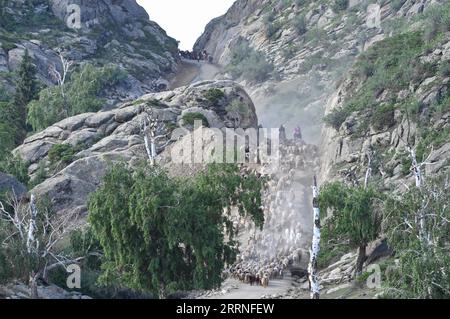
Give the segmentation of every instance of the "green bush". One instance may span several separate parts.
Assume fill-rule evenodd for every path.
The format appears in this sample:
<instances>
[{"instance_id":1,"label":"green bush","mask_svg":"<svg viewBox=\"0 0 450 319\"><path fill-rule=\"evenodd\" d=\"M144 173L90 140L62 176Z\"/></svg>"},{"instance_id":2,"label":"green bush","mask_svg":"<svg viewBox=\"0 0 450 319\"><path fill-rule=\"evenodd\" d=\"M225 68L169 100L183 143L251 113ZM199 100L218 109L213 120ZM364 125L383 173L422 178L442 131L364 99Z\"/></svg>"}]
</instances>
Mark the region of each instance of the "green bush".
<instances>
[{"instance_id":1,"label":"green bush","mask_svg":"<svg viewBox=\"0 0 450 319\"><path fill-rule=\"evenodd\" d=\"M324 123L333 128L338 132L340 128L350 114L346 108L334 108L329 114L324 117Z\"/></svg>"},{"instance_id":2,"label":"green bush","mask_svg":"<svg viewBox=\"0 0 450 319\"><path fill-rule=\"evenodd\" d=\"M204 95L205 97L208 101L211 106L216 106L225 96L224 92L221 90L216 88L212 88L207 91L206 91Z\"/></svg>"},{"instance_id":3,"label":"green bush","mask_svg":"<svg viewBox=\"0 0 450 319\"><path fill-rule=\"evenodd\" d=\"M302 35L306 33L308 31L307 28L306 20L304 15L298 15L294 20L293 25L298 35Z\"/></svg>"},{"instance_id":4,"label":"green bush","mask_svg":"<svg viewBox=\"0 0 450 319\"><path fill-rule=\"evenodd\" d=\"M105 102L102 97L107 90L112 88L123 80L125 76L124 72L113 66L108 66L97 68L90 64L86 64L82 69L72 74L69 81L64 86L65 96L62 95L61 87L52 87L42 90L39 94L39 100L31 102L28 106L28 122L32 127L34 131L40 131L61 120L68 117L83 113L99 111Z\"/></svg>"},{"instance_id":5,"label":"green bush","mask_svg":"<svg viewBox=\"0 0 450 319\"><path fill-rule=\"evenodd\" d=\"M276 21L266 25L266 34L267 38L274 40L278 34L282 27L282 24L277 21Z\"/></svg>"},{"instance_id":6,"label":"green bush","mask_svg":"<svg viewBox=\"0 0 450 319\"><path fill-rule=\"evenodd\" d=\"M203 126L205 127L209 127L209 123L206 117L201 113L195 112L191 112L193 113L186 113L182 118L185 125L192 125L192 127L195 123L195 121L201 121Z\"/></svg>"},{"instance_id":7,"label":"green bush","mask_svg":"<svg viewBox=\"0 0 450 319\"><path fill-rule=\"evenodd\" d=\"M397 266L392 268L387 274L387 293L395 298L432 299L442 298L446 299L450 297L450 273L446 270L450 269L450 209L448 204L450 200L450 193L447 188L449 171L440 175L426 180L422 188L412 187L404 193L389 198L384 204L385 215L389 217L388 221L385 226L389 244L396 253L395 257L399 262ZM426 241L427 236L432 242ZM426 215L421 216L422 212Z\"/></svg>"},{"instance_id":8,"label":"green bush","mask_svg":"<svg viewBox=\"0 0 450 319\"><path fill-rule=\"evenodd\" d=\"M450 61L444 61L439 67L439 72L441 76L446 77L450 77Z\"/></svg>"},{"instance_id":9,"label":"green bush","mask_svg":"<svg viewBox=\"0 0 450 319\"><path fill-rule=\"evenodd\" d=\"M63 165L65 166L71 163L74 159L75 154L77 153L77 149L71 145L69 144L55 144L50 150L48 154L48 156L50 167L54 167L58 165Z\"/></svg>"},{"instance_id":10,"label":"green bush","mask_svg":"<svg viewBox=\"0 0 450 319\"><path fill-rule=\"evenodd\" d=\"M0 171L11 175L15 177L19 181L25 185L28 185L29 181L28 170L28 165L24 162L20 156L13 156L11 155L7 157L2 161L0 161Z\"/></svg>"},{"instance_id":11,"label":"green bush","mask_svg":"<svg viewBox=\"0 0 450 319\"><path fill-rule=\"evenodd\" d=\"M298 51L298 47L294 44L290 43L287 47L283 49L282 53L283 57L286 61L294 57L295 55Z\"/></svg>"},{"instance_id":12,"label":"green bush","mask_svg":"<svg viewBox=\"0 0 450 319\"><path fill-rule=\"evenodd\" d=\"M405 4L406 0L392 0L391 2L391 6L393 10L398 11L399 11L404 4Z\"/></svg>"},{"instance_id":13,"label":"green bush","mask_svg":"<svg viewBox=\"0 0 450 319\"><path fill-rule=\"evenodd\" d=\"M333 7L333 11L338 12L343 11L347 9L349 4L349 0L335 0L332 9Z\"/></svg>"},{"instance_id":14,"label":"green bush","mask_svg":"<svg viewBox=\"0 0 450 319\"><path fill-rule=\"evenodd\" d=\"M40 161L42 162L39 162L37 172L36 170L35 176L29 183L29 189L32 189L46 180L48 176L47 169L45 164L44 161Z\"/></svg>"},{"instance_id":15,"label":"green bush","mask_svg":"<svg viewBox=\"0 0 450 319\"><path fill-rule=\"evenodd\" d=\"M392 105L386 104L388 105L383 105L376 108L373 113L370 119L370 122L373 127L377 130L381 130L385 128L389 128L393 126L395 123L394 117L395 107Z\"/></svg>"},{"instance_id":16,"label":"green bush","mask_svg":"<svg viewBox=\"0 0 450 319\"><path fill-rule=\"evenodd\" d=\"M274 69L273 65L267 61L265 54L255 50L249 46L248 42L244 41L234 47L231 53L231 62L226 66L226 70L232 74L235 78L242 77L248 81L257 82L262 82L268 78Z\"/></svg>"}]
</instances>

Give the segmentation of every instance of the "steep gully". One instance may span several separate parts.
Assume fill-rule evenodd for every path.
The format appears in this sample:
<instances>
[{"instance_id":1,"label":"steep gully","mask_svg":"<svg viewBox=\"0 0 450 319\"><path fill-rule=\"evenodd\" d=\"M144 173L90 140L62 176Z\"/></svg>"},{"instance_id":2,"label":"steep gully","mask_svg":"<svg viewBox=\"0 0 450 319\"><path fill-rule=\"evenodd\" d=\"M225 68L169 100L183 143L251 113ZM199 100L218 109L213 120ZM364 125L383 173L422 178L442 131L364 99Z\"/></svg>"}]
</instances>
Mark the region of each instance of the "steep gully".
<instances>
[{"instance_id":1,"label":"steep gully","mask_svg":"<svg viewBox=\"0 0 450 319\"><path fill-rule=\"evenodd\" d=\"M238 258L238 265L244 269L254 272L265 271L283 262L290 265L285 267L284 277L271 279L267 288L245 284L233 278L227 279L221 289L215 291L205 292L195 296L195 298L234 299L258 299L286 293L295 284L289 269L305 269L309 258L308 250L311 242L312 218L312 208L310 204L312 200L311 187L313 176L318 167L317 154L317 148L302 141L297 142L291 140L281 146L281 160L278 165L258 168L264 173L268 174L271 178L268 191L265 195L265 211L266 225L262 231L257 231L252 223L244 220L238 220L240 227L240 245L241 254ZM198 61L182 59L177 72L169 81L171 90L183 86L190 85L196 82L214 80L221 77L221 66L204 61Z\"/></svg>"}]
</instances>

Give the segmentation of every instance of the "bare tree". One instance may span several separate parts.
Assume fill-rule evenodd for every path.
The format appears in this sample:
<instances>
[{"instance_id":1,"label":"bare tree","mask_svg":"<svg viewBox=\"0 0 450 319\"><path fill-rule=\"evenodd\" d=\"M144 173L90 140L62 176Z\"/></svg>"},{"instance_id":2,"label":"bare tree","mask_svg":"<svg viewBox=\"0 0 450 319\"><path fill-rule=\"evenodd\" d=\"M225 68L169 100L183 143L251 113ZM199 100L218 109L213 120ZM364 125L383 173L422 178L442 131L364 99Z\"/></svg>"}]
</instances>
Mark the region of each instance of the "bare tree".
<instances>
[{"instance_id":1,"label":"bare tree","mask_svg":"<svg viewBox=\"0 0 450 319\"><path fill-rule=\"evenodd\" d=\"M33 262L15 266L22 267L30 267L27 269L29 280L30 294L31 298L38 298L37 283L38 279L46 279L48 272L57 267L79 262L64 255L57 252L55 248L74 228L77 215L73 214L55 215L48 209L39 210L34 193L28 205L14 195L8 196L8 205L10 209L6 209L4 204L0 201L0 220L4 222L6 226L6 235L4 240L0 243L2 248L11 248L12 252L19 247L17 252Z\"/></svg>"},{"instance_id":2,"label":"bare tree","mask_svg":"<svg viewBox=\"0 0 450 319\"><path fill-rule=\"evenodd\" d=\"M63 99L64 103L64 109L67 114L67 103L65 89L65 83L68 75L73 64L73 61L67 59L61 49L57 50L60 61L60 72L55 64L49 65L49 73L50 75L60 88L61 95Z\"/></svg>"},{"instance_id":3,"label":"bare tree","mask_svg":"<svg viewBox=\"0 0 450 319\"><path fill-rule=\"evenodd\" d=\"M73 64L73 61L67 59L61 49L57 51L60 61L61 71L59 71L55 64L50 65L49 70L49 72L52 77L57 83L61 88L63 96L64 96L64 90L63 88L66 81L68 75Z\"/></svg>"},{"instance_id":4,"label":"bare tree","mask_svg":"<svg viewBox=\"0 0 450 319\"><path fill-rule=\"evenodd\" d=\"M165 124L161 121L154 114L152 110L146 110L144 114L143 118L141 122L141 130L144 137L144 143L145 147L151 166L155 166L155 160L158 152L158 148L164 148L170 143L170 139L168 139L168 135L165 129ZM163 145L159 145L158 141L162 139L167 139Z\"/></svg>"},{"instance_id":5,"label":"bare tree","mask_svg":"<svg viewBox=\"0 0 450 319\"><path fill-rule=\"evenodd\" d=\"M319 202L318 200L319 194L319 189L317 183L317 179L318 178L314 177L313 194L313 202L314 220L313 237L312 246L310 252L310 262L308 267L310 290L311 288L311 299L320 299L320 285L318 276L317 265L317 260L320 249L321 227L320 215Z\"/></svg>"},{"instance_id":6,"label":"bare tree","mask_svg":"<svg viewBox=\"0 0 450 319\"><path fill-rule=\"evenodd\" d=\"M422 166L426 165L429 157L422 162L418 163L415 149L409 146L407 148L411 159L412 165L412 169L415 179L416 186L418 189L422 189L424 183L423 179ZM427 211L426 213L427 205L425 201L424 201L421 208L416 217L419 222L419 233L421 238L421 242L425 244L430 244L430 236L427 230ZM432 152L430 152L430 157Z\"/></svg>"}]
</instances>

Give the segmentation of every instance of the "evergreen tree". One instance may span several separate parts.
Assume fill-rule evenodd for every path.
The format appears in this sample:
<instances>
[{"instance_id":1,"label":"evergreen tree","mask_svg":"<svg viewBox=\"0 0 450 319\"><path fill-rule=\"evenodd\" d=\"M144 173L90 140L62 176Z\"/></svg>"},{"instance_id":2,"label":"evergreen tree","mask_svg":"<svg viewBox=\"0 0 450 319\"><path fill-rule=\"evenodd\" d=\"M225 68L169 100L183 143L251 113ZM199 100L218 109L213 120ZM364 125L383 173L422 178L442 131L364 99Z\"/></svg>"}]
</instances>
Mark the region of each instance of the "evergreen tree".
<instances>
[{"instance_id":1,"label":"evergreen tree","mask_svg":"<svg viewBox=\"0 0 450 319\"><path fill-rule=\"evenodd\" d=\"M235 165L212 165L207 171L192 179L171 178L160 168L147 166L134 173L120 164L112 168L107 174L102 185L91 197L89 203L89 220L94 234L99 240L105 254L103 283L119 283L133 289L151 292L163 299L172 292L196 289L209 289L219 287L222 281L222 272L225 266L234 262L237 254L237 246L233 224L230 219L231 207L237 207L241 214L252 218L258 227L262 227L264 217L261 207L261 192L263 181L253 174L243 178Z\"/></svg>"},{"instance_id":2,"label":"evergreen tree","mask_svg":"<svg viewBox=\"0 0 450 319\"><path fill-rule=\"evenodd\" d=\"M20 131L17 138L19 139L18 143L21 143L26 134L27 107L28 103L37 98L38 90L38 84L36 78L36 69L29 54L28 50L26 50L19 68L18 75L18 79L16 85L16 92L14 98L15 114L13 115L17 121L14 124L18 127Z\"/></svg>"}]
</instances>

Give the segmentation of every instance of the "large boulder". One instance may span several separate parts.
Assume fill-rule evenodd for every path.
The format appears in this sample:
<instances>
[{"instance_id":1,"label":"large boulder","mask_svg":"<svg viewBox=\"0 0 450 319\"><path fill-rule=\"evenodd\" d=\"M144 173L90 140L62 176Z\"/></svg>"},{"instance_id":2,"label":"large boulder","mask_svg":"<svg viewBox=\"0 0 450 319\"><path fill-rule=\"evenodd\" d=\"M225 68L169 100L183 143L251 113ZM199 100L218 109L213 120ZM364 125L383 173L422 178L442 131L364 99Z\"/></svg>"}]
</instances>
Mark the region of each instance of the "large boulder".
<instances>
[{"instance_id":1,"label":"large boulder","mask_svg":"<svg viewBox=\"0 0 450 319\"><path fill-rule=\"evenodd\" d=\"M27 190L26 186L21 183L15 178L11 176L4 173L0 172L0 194L3 193L8 193L8 192L13 194L19 198L26 194Z\"/></svg>"},{"instance_id":2,"label":"large boulder","mask_svg":"<svg viewBox=\"0 0 450 319\"><path fill-rule=\"evenodd\" d=\"M147 94L133 102L126 103L113 110L82 114L66 119L27 139L14 152L30 163L29 172L32 178L39 172L39 167L46 165L51 176L32 190L34 194L51 198L55 210L60 213L76 211L82 215L87 212L86 201L88 197L99 185L109 165L116 162L125 162L132 166L136 165L147 158L142 131L142 124L148 115L158 118L164 125L163 133L169 136L157 146L158 155L157 160L161 165L172 168L170 150L174 144L180 143L173 133L177 128L188 134L195 128L183 122L183 118L188 112L205 114L211 127L219 129L234 128L230 118L230 106L237 103L245 109L241 118L240 125L243 129L256 128L258 124L253 103L243 88L232 81L199 82L191 86L179 88L173 91ZM49 165L49 151L57 144L71 145L75 153L69 166ZM224 96L214 103L208 97L208 92L212 89L221 90Z\"/></svg>"}]
</instances>

